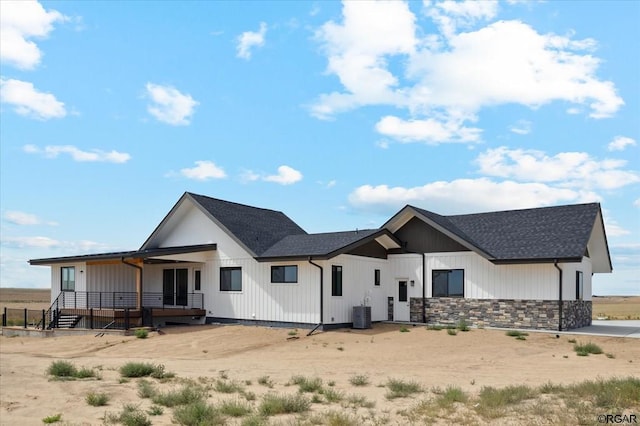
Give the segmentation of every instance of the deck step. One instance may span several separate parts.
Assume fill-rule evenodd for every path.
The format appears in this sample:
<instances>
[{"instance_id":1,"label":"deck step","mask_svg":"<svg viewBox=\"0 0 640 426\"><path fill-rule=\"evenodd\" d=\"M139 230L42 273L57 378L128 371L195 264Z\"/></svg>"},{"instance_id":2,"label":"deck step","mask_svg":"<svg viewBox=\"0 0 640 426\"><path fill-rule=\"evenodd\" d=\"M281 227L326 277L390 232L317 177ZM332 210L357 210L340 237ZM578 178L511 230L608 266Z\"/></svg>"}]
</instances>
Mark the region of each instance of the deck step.
<instances>
[{"instance_id":1,"label":"deck step","mask_svg":"<svg viewBox=\"0 0 640 426\"><path fill-rule=\"evenodd\" d=\"M82 315L62 314L61 313L57 321L57 328L75 328L75 327L78 323L82 317Z\"/></svg>"}]
</instances>

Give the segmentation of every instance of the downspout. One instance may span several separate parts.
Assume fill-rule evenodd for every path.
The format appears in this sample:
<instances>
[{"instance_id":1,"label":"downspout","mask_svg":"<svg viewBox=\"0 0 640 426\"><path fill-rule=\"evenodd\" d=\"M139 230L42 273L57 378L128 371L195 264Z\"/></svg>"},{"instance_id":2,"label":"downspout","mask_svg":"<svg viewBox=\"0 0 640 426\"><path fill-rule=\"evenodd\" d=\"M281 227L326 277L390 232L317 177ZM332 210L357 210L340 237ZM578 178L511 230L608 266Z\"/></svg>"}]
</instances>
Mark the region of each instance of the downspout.
<instances>
[{"instance_id":1,"label":"downspout","mask_svg":"<svg viewBox=\"0 0 640 426\"><path fill-rule=\"evenodd\" d=\"M121 257L121 262L124 264L134 268L138 269L140 277L140 291L138 295L137 294L136 306L137 304L137 309L142 310L142 304L143 282L143 268L140 266L133 263L126 262L124 257Z\"/></svg>"},{"instance_id":2,"label":"downspout","mask_svg":"<svg viewBox=\"0 0 640 426\"><path fill-rule=\"evenodd\" d=\"M313 262L311 257L309 257L308 262L312 265L317 267L320 271L320 321L318 325L307 334L308 336L312 334L318 328L323 325L323 302L324 296L323 298L324 293L323 288L323 267Z\"/></svg>"},{"instance_id":3,"label":"downspout","mask_svg":"<svg viewBox=\"0 0 640 426\"><path fill-rule=\"evenodd\" d=\"M425 307L426 301L426 257L425 253L421 253L422 255L422 322L426 324L427 320L426 319L426 305Z\"/></svg>"},{"instance_id":4,"label":"downspout","mask_svg":"<svg viewBox=\"0 0 640 426\"><path fill-rule=\"evenodd\" d=\"M558 304L559 312L559 320L558 331L562 331L562 322L563 304L563 300L562 296L563 292L563 273L562 269L558 266L558 260L556 259L555 258L554 263L555 268L559 271L559 306Z\"/></svg>"}]
</instances>

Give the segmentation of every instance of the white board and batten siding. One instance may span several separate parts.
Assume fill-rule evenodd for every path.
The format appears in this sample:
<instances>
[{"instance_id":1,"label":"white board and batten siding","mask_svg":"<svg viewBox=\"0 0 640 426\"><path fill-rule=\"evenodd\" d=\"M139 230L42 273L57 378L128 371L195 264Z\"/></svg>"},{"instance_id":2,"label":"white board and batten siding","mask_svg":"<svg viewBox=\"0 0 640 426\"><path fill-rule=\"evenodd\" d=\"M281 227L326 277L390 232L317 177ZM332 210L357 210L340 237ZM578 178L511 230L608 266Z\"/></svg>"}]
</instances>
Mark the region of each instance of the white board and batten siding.
<instances>
[{"instance_id":1,"label":"white board and batten siding","mask_svg":"<svg viewBox=\"0 0 640 426\"><path fill-rule=\"evenodd\" d=\"M52 304L61 293L61 267L75 267L75 291L86 291L87 285L86 281L88 273L86 275L87 268L85 262L75 262L77 263L59 264L55 264L51 265L51 281L52 285L51 290L51 302Z\"/></svg>"},{"instance_id":2,"label":"white board and batten siding","mask_svg":"<svg viewBox=\"0 0 640 426\"><path fill-rule=\"evenodd\" d=\"M540 264L536 263L513 265L497 265L472 252L460 252L456 253L431 253L427 255L426 262L427 269L426 278L427 282L426 297L432 297L432 270L464 269L464 297L472 299L503 299L526 300L557 300L559 288L559 273L553 264L549 263ZM575 300L575 278L577 270L581 270L583 274L584 290L584 300L591 300L591 263L588 258L584 258L581 263L559 263L560 267L563 271L563 300Z\"/></svg>"},{"instance_id":3,"label":"white board and batten siding","mask_svg":"<svg viewBox=\"0 0 640 426\"><path fill-rule=\"evenodd\" d=\"M386 287L392 278L390 272L388 260L382 259L349 255L340 255L332 259L315 262L323 267L324 277L324 314L323 323L328 324L352 323L353 306L371 306L371 321L382 321L387 319L387 294ZM342 266L342 296L332 296L332 265ZM375 269L380 269L381 281L380 287L375 285Z\"/></svg>"}]
</instances>

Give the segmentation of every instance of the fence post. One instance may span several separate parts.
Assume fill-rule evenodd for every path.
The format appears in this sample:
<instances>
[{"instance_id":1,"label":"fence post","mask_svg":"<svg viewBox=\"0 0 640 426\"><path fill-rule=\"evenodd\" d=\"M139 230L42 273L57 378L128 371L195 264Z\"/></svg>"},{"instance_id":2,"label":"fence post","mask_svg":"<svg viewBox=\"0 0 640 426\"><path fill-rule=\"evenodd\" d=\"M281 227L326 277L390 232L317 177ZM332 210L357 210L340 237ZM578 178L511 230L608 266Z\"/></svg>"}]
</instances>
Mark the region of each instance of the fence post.
<instances>
[{"instance_id":1,"label":"fence post","mask_svg":"<svg viewBox=\"0 0 640 426\"><path fill-rule=\"evenodd\" d=\"M42 330L44 331L46 327L45 321L46 315L45 316L45 311L43 308L42 313Z\"/></svg>"},{"instance_id":2,"label":"fence post","mask_svg":"<svg viewBox=\"0 0 640 426\"><path fill-rule=\"evenodd\" d=\"M2 326L5 327L7 326L7 307L5 306L3 310L2 319Z\"/></svg>"},{"instance_id":3,"label":"fence post","mask_svg":"<svg viewBox=\"0 0 640 426\"><path fill-rule=\"evenodd\" d=\"M99 292L99 309L102 309L102 292Z\"/></svg>"},{"instance_id":4,"label":"fence post","mask_svg":"<svg viewBox=\"0 0 640 426\"><path fill-rule=\"evenodd\" d=\"M130 315L129 308L126 308L125 311L125 330L129 330L130 320Z\"/></svg>"},{"instance_id":5,"label":"fence post","mask_svg":"<svg viewBox=\"0 0 640 426\"><path fill-rule=\"evenodd\" d=\"M24 326L25 330L27 328L28 318L28 312L27 308L24 308Z\"/></svg>"}]
</instances>

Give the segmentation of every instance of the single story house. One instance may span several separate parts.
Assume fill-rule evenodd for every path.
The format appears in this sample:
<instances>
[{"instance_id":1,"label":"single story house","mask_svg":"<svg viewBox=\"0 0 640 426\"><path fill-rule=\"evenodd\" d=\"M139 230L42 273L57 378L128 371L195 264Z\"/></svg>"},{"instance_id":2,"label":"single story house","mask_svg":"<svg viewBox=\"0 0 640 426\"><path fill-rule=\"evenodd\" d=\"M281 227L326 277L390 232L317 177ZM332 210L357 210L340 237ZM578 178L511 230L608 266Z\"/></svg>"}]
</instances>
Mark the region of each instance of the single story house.
<instances>
[{"instance_id":1,"label":"single story house","mask_svg":"<svg viewBox=\"0 0 640 426\"><path fill-rule=\"evenodd\" d=\"M52 308L47 316L54 327L63 319L87 327L87 317L101 326L116 326L125 320L134 325L160 325L172 323L237 322L328 329L352 325L355 306L366 306L371 321L391 321L449 325L464 319L469 325L560 330L580 327L591 324L591 275L613 271L600 205L595 203L461 215L444 216L407 204L378 229L309 234L282 212L244 205L187 192L182 196L138 250L30 260L31 265L51 266ZM106 312L106 319L96 320Z\"/></svg>"}]
</instances>

